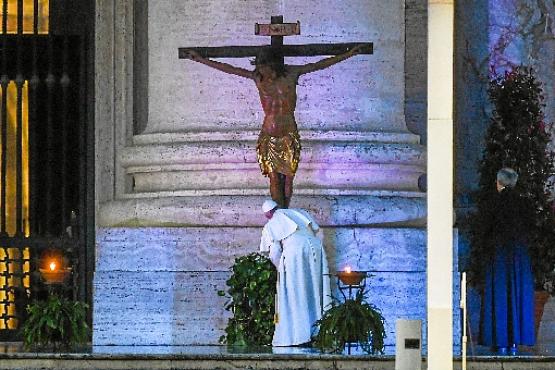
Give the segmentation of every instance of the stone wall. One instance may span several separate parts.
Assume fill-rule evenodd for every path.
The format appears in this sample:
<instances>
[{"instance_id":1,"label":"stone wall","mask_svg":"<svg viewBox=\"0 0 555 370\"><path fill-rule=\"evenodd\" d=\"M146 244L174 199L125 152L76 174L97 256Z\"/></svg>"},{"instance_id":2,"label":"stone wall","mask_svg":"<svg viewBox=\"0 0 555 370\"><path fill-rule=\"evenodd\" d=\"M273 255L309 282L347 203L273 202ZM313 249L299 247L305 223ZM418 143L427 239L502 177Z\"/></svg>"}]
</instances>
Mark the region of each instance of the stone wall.
<instances>
[{"instance_id":1,"label":"stone wall","mask_svg":"<svg viewBox=\"0 0 555 370\"><path fill-rule=\"evenodd\" d=\"M456 91L455 123L456 127L456 166L457 202L461 216L470 205L469 194L478 187L478 162L481 158L484 145L484 138L489 122L491 106L488 101L487 90L489 75L492 68L500 73L514 65L524 64L533 67L539 80L543 84L546 106L544 110L547 122L555 122L555 61L555 39L554 22L555 6L552 1L540 0L518 0L488 1L465 0L456 2L456 63L455 67Z\"/></svg>"},{"instance_id":2,"label":"stone wall","mask_svg":"<svg viewBox=\"0 0 555 370\"><path fill-rule=\"evenodd\" d=\"M112 228L99 230L98 239L100 258L95 279L95 317L94 344L99 345L140 345L217 344L230 315L223 307L228 298L218 296L217 291L226 289L225 281L230 275L230 267L234 258L256 251L261 229L256 227L239 230L235 227L217 228ZM390 229L386 232L378 229L325 228L323 234L332 272L349 265L358 270L370 270L373 276L369 281L369 300L381 309L387 319L386 326L388 351L392 350L395 338L395 317L424 320L426 316L425 301L419 297L425 289L425 233L417 229ZM390 248L376 248L376 245L388 245Z\"/></svg>"},{"instance_id":3,"label":"stone wall","mask_svg":"<svg viewBox=\"0 0 555 370\"><path fill-rule=\"evenodd\" d=\"M240 230L234 227L190 228L103 228L98 230L98 252L100 257L95 278L95 321L93 343L98 345L178 345L217 344L231 315L223 309L228 298L219 296L217 291L226 289L225 281L229 278L231 264L234 258L256 251L261 228L253 227ZM335 228L325 227L321 236L326 247L332 273L349 265L355 270L369 271L371 277L368 281L369 301L378 307L386 319L386 353L394 353L396 318L423 320L424 349L426 345L426 301L423 293L426 288L426 236L423 230L411 228L393 228L386 230L375 228ZM460 312L454 309L454 343L456 352L460 352ZM458 307L458 272L454 271L454 307ZM341 297L332 278L333 295Z\"/></svg>"},{"instance_id":4,"label":"stone wall","mask_svg":"<svg viewBox=\"0 0 555 370\"><path fill-rule=\"evenodd\" d=\"M456 206L459 211L457 215L461 216L469 205L469 193L477 188L478 182L478 163L482 153L483 140L489 121L487 116L488 112L487 97L487 79L489 67L488 56L488 5L486 1L475 1L457 2L456 10L455 69L455 86L460 87L455 89L455 151L456 161L455 186Z\"/></svg>"},{"instance_id":5,"label":"stone wall","mask_svg":"<svg viewBox=\"0 0 555 370\"><path fill-rule=\"evenodd\" d=\"M428 2L425 0L406 0L405 3L405 110L405 119L407 127L410 131L420 136L421 144L426 145L427 137L427 44L427 12Z\"/></svg>"},{"instance_id":6,"label":"stone wall","mask_svg":"<svg viewBox=\"0 0 555 370\"><path fill-rule=\"evenodd\" d=\"M276 1L228 1L224 9L212 0L178 1L149 2L149 112L146 133L203 130L258 130L262 119L257 92L253 82L209 69L205 66L175 58L177 46L257 45L270 43L268 37L256 36L253 31L254 22L268 23L271 15L282 14L286 22L301 21L301 36L286 36L284 42L294 44L369 41L374 42L376 52L371 56L360 56L322 71L303 76L299 81L296 117L301 129L323 130L398 131L404 129L403 108L403 93L404 17L402 0L385 2L373 0L330 1L324 6L317 0L298 1L294 0ZM252 70L248 59L222 60ZM286 63L301 64L319 59L287 58Z\"/></svg>"}]
</instances>

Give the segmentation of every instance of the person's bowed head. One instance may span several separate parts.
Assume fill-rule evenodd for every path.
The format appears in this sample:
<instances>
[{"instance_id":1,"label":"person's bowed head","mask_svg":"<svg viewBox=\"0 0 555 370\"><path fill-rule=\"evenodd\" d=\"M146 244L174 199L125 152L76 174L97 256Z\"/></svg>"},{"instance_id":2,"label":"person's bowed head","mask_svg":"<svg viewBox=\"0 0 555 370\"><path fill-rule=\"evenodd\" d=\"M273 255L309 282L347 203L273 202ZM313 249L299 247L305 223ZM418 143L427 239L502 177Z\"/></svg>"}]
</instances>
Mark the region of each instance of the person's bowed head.
<instances>
[{"instance_id":1,"label":"person's bowed head","mask_svg":"<svg viewBox=\"0 0 555 370\"><path fill-rule=\"evenodd\" d=\"M269 199L265 201L264 202L262 206L262 210L264 214L267 219L271 219L272 218L275 211L279 208L278 204L274 201L270 199Z\"/></svg>"}]
</instances>

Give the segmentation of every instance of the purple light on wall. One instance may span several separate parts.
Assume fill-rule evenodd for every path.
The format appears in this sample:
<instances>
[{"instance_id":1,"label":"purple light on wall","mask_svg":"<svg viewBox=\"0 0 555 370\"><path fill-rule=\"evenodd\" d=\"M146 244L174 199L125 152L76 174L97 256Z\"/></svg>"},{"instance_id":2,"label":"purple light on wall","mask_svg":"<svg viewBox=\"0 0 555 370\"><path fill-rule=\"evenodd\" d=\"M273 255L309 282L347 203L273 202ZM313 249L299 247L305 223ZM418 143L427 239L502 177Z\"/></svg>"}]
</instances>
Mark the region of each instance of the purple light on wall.
<instances>
[{"instance_id":1,"label":"purple light on wall","mask_svg":"<svg viewBox=\"0 0 555 370\"><path fill-rule=\"evenodd\" d=\"M526 47L523 33L526 26L518 15L521 1L517 0L489 0L489 36L490 64L492 71L498 74L511 69L515 66L520 64L527 63Z\"/></svg>"}]
</instances>

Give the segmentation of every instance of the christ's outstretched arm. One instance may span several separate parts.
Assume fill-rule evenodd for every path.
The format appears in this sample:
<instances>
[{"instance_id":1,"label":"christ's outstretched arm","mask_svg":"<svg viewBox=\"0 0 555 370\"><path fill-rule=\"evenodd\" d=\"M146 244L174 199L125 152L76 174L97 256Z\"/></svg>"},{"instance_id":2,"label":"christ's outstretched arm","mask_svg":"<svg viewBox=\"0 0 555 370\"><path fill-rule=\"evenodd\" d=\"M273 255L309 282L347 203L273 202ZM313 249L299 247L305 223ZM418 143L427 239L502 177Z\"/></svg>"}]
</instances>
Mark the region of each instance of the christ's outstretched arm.
<instances>
[{"instance_id":1,"label":"christ's outstretched arm","mask_svg":"<svg viewBox=\"0 0 555 370\"><path fill-rule=\"evenodd\" d=\"M358 45L352 49L342 54L337 55L332 57L321 60L317 62L298 66L288 66L300 75L316 71L327 68L331 66L347 59L355 55L359 54L364 45Z\"/></svg>"},{"instance_id":2,"label":"christ's outstretched arm","mask_svg":"<svg viewBox=\"0 0 555 370\"><path fill-rule=\"evenodd\" d=\"M192 60L229 74L233 74L242 77L253 79L253 72L242 68L236 67L226 63L219 62L205 58L193 50L187 50L188 55L188 59Z\"/></svg>"}]
</instances>

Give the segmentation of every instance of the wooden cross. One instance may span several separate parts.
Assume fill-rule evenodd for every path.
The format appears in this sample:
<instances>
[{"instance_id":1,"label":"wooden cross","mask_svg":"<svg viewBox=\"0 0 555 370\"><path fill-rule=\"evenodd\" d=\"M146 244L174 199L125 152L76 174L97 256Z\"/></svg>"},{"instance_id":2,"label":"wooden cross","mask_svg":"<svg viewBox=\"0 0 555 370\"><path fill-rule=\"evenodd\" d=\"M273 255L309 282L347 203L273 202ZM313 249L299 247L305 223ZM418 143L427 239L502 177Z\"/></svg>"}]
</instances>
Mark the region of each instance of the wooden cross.
<instances>
[{"instance_id":1,"label":"wooden cross","mask_svg":"<svg viewBox=\"0 0 555 370\"><path fill-rule=\"evenodd\" d=\"M284 56L309 56L338 55L346 52L358 45L364 45L360 54L373 54L373 43L369 42L365 43L343 43L323 44L283 45L283 36L296 35L300 34L300 23L283 23L283 16L271 16L271 24L255 24L255 34L263 36L271 36L271 44L263 46L234 46L212 47L196 47L178 48L178 54L180 59L189 59L187 51L193 50L205 58L235 58L256 57L265 48L269 48L275 50L277 55L281 55L281 64Z\"/></svg>"}]
</instances>

